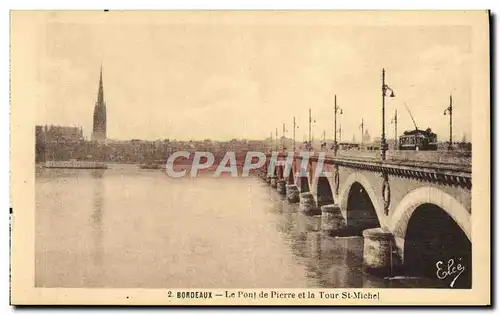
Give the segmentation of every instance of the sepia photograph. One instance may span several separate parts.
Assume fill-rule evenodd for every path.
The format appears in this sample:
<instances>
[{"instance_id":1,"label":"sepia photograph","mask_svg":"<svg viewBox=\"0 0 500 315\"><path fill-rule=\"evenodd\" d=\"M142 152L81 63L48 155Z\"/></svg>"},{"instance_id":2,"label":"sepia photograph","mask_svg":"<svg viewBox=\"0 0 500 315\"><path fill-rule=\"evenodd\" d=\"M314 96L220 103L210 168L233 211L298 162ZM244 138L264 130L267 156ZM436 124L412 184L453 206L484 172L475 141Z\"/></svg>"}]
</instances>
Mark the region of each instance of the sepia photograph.
<instances>
[{"instance_id":1,"label":"sepia photograph","mask_svg":"<svg viewBox=\"0 0 500 315\"><path fill-rule=\"evenodd\" d=\"M12 304L299 305L490 304L490 135L489 12L482 11L11 11L11 72Z\"/></svg>"}]
</instances>

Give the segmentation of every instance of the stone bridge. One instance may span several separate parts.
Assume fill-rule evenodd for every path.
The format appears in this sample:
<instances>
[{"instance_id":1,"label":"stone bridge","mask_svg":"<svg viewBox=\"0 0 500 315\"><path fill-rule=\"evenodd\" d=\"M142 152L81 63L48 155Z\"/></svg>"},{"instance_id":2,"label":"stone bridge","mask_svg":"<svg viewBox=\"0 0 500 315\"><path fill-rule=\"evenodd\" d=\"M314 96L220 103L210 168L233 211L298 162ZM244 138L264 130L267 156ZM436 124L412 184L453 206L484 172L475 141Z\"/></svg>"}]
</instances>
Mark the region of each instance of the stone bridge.
<instances>
[{"instance_id":1,"label":"stone bridge","mask_svg":"<svg viewBox=\"0 0 500 315\"><path fill-rule=\"evenodd\" d=\"M363 235L365 240L364 261L369 270L388 273L387 268L398 270L407 275L436 277L437 268L436 263L443 261L443 269L453 259L454 266L466 266L466 270L454 286L470 287L472 263L471 254L471 156L446 158L447 153L432 152L426 153L407 152L392 156L383 161L376 157L346 152L334 156L325 152L300 152L293 154L275 152L267 156L261 177L277 187L279 192L286 194L289 202L300 202L300 208L305 214L317 215L321 214L324 230L333 236Z\"/></svg>"}]
</instances>

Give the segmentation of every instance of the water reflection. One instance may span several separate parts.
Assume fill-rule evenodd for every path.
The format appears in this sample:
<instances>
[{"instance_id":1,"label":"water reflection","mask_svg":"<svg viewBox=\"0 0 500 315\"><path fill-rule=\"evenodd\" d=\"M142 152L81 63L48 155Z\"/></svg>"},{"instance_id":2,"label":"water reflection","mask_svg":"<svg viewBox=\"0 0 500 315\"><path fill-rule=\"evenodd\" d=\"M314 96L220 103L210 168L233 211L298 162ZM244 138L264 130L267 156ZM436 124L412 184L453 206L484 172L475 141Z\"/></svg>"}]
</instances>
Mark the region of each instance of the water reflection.
<instances>
[{"instance_id":1,"label":"water reflection","mask_svg":"<svg viewBox=\"0 0 500 315\"><path fill-rule=\"evenodd\" d=\"M92 211L90 215L90 222L92 243L92 247L89 249L91 261L91 265L87 266L84 278L83 280L86 286L91 287L101 286L105 272L103 268L104 264L103 226L104 204L104 197L106 194L105 187L103 179L105 170L101 169L91 170L90 175L93 180L92 195Z\"/></svg>"},{"instance_id":2,"label":"water reflection","mask_svg":"<svg viewBox=\"0 0 500 315\"><path fill-rule=\"evenodd\" d=\"M332 288L355 287L407 286L365 274L362 267L363 238L333 238L321 231L321 216L307 216L298 211L298 204L291 204L273 188L252 178L224 179L199 178L195 179L172 179L160 172L152 171L146 172L130 166L117 166L104 170L45 170L38 173L36 179L37 225L36 280L37 286L54 287L180 288L193 287L205 288L226 287L240 288L271 287L327 287Z\"/></svg>"},{"instance_id":3,"label":"water reflection","mask_svg":"<svg viewBox=\"0 0 500 315\"><path fill-rule=\"evenodd\" d=\"M286 213L282 218L277 226L278 231L282 233L286 243L290 246L291 251L298 261L306 267L307 277L315 281L319 287L363 287L362 254L363 239L359 237L351 238L333 238L328 236L320 230L321 224L321 216L317 216L309 217L300 213Z\"/></svg>"},{"instance_id":4,"label":"water reflection","mask_svg":"<svg viewBox=\"0 0 500 315\"><path fill-rule=\"evenodd\" d=\"M94 244L94 248L92 252L93 259L94 265L98 267L102 265L103 261L103 217L104 207L103 205L104 201L103 197L105 194L105 187L102 180L103 176L104 170L92 170L92 176L95 180L93 195L93 211L91 215L93 231L92 230Z\"/></svg>"}]
</instances>

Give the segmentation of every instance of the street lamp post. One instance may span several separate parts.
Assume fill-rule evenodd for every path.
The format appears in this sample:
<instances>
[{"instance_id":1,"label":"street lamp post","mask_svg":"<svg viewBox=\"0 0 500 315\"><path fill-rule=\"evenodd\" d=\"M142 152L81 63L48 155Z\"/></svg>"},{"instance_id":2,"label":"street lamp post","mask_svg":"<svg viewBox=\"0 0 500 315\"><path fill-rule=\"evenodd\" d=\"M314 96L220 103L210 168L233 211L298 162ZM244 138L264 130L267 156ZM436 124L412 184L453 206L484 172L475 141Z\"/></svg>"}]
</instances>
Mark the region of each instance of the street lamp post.
<instances>
[{"instance_id":1,"label":"street lamp post","mask_svg":"<svg viewBox=\"0 0 500 315\"><path fill-rule=\"evenodd\" d=\"M309 151L313 150L312 149L312 124L313 122L316 123L315 119L312 118L311 109L309 109L309 144L308 142L309 147Z\"/></svg>"},{"instance_id":2,"label":"street lamp post","mask_svg":"<svg viewBox=\"0 0 500 315\"><path fill-rule=\"evenodd\" d=\"M452 95L450 95L450 100L449 107L444 111L444 115L450 114L449 115L450 119L449 120L449 139L448 150L453 150L452 137L452 122L453 124L452 117L453 106L452 101Z\"/></svg>"},{"instance_id":3,"label":"street lamp post","mask_svg":"<svg viewBox=\"0 0 500 315\"><path fill-rule=\"evenodd\" d=\"M299 127L296 123L295 116L293 118L293 151L297 150L296 149L296 140L295 135L296 129L300 128Z\"/></svg>"},{"instance_id":4,"label":"street lamp post","mask_svg":"<svg viewBox=\"0 0 500 315\"><path fill-rule=\"evenodd\" d=\"M280 150L279 149L278 134L278 128L276 128L275 131L275 141L276 151Z\"/></svg>"},{"instance_id":5,"label":"street lamp post","mask_svg":"<svg viewBox=\"0 0 500 315\"><path fill-rule=\"evenodd\" d=\"M361 148L359 149L362 149L364 144L364 121L362 117L361 123L359 127L361 128Z\"/></svg>"},{"instance_id":6,"label":"street lamp post","mask_svg":"<svg viewBox=\"0 0 500 315\"><path fill-rule=\"evenodd\" d=\"M395 127L395 133L394 140L395 138L394 150L396 150L398 149L398 145L397 126L398 121L397 120L397 110L396 108L394 116L391 122L392 123L394 123Z\"/></svg>"},{"instance_id":7,"label":"street lamp post","mask_svg":"<svg viewBox=\"0 0 500 315\"><path fill-rule=\"evenodd\" d=\"M284 147L285 147L284 143L285 135L285 125L286 124L282 123L282 136L281 143L282 151L284 151Z\"/></svg>"},{"instance_id":8,"label":"street lamp post","mask_svg":"<svg viewBox=\"0 0 500 315\"><path fill-rule=\"evenodd\" d=\"M323 133L323 139L321 145L321 146L322 151L325 147L326 149L326 130L324 130Z\"/></svg>"},{"instance_id":9,"label":"street lamp post","mask_svg":"<svg viewBox=\"0 0 500 315\"><path fill-rule=\"evenodd\" d=\"M311 109L309 109L309 140L308 138L309 151L310 151L312 146L311 139L311 126L312 120L311 113Z\"/></svg>"},{"instance_id":10,"label":"street lamp post","mask_svg":"<svg viewBox=\"0 0 500 315\"><path fill-rule=\"evenodd\" d=\"M333 144L334 150L334 155L337 155L338 146L337 139L337 113L341 114L342 116L343 112L341 108L337 106L337 100L336 95L335 93L334 100L334 146Z\"/></svg>"},{"instance_id":11,"label":"street lamp post","mask_svg":"<svg viewBox=\"0 0 500 315\"><path fill-rule=\"evenodd\" d=\"M274 151L273 150L273 134L271 131L270 136L270 143L269 148L270 146L270 152Z\"/></svg>"},{"instance_id":12,"label":"street lamp post","mask_svg":"<svg viewBox=\"0 0 500 315\"><path fill-rule=\"evenodd\" d=\"M387 90L391 90L390 98L395 97L394 91L385 83L385 69L382 69L382 125L381 146L381 159L384 160L386 159L387 143L386 144L385 129L385 99Z\"/></svg>"},{"instance_id":13,"label":"street lamp post","mask_svg":"<svg viewBox=\"0 0 500 315\"><path fill-rule=\"evenodd\" d=\"M285 123L282 123L283 127L283 131L282 129L283 133L282 144L282 148L283 152L285 151L286 133L287 132L286 128Z\"/></svg>"}]
</instances>

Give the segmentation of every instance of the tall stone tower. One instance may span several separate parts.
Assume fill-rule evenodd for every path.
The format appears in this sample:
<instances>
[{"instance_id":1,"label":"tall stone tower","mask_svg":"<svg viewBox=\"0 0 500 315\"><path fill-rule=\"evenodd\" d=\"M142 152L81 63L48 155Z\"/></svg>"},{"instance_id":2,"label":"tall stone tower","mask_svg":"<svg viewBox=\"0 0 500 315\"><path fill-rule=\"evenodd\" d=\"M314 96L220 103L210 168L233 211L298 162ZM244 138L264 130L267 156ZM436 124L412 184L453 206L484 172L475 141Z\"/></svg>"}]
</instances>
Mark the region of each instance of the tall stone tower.
<instances>
[{"instance_id":1,"label":"tall stone tower","mask_svg":"<svg viewBox=\"0 0 500 315\"><path fill-rule=\"evenodd\" d=\"M102 66L101 66L99 83L97 100L95 104L93 119L93 130L91 139L94 141L98 141L102 142L106 140L106 126L107 122L106 111L106 105L104 99L103 83L102 74Z\"/></svg>"}]
</instances>

